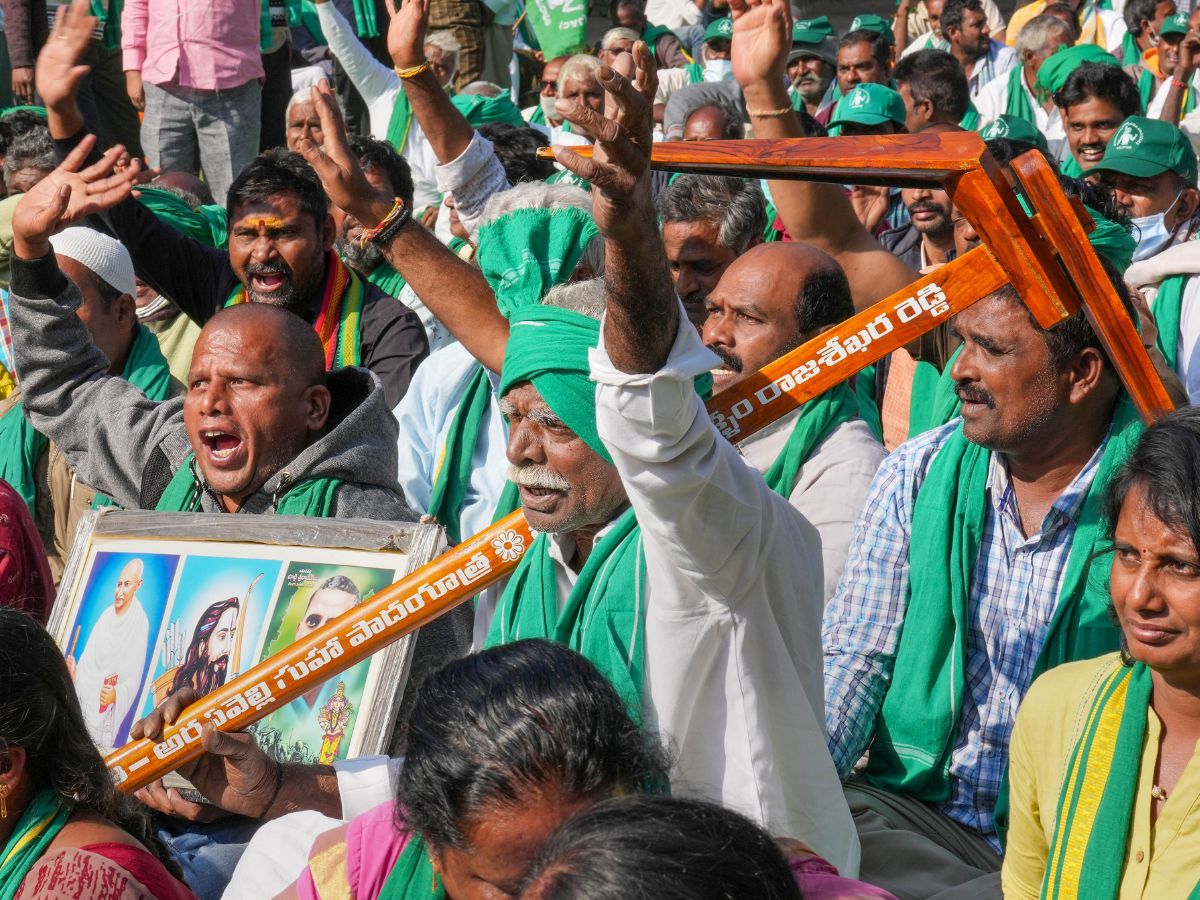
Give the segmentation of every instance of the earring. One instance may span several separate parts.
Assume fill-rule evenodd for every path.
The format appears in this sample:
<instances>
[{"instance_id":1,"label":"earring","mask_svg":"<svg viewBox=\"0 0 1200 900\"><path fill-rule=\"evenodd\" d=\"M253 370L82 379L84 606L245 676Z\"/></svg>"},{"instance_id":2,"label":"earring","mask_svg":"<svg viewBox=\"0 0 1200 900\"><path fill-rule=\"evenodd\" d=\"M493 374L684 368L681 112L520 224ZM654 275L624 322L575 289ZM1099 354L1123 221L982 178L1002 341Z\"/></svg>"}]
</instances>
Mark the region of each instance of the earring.
<instances>
[{"instance_id":1,"label":"earring","mask_svg":"<svg viewBox=\"0 0 1200 900\"><path fill-rule=\"evenodd\" d=\"M431 887L431 893L435 895L438 891L438 872L435 866L432 870ZM432 865L432 858L431 863Z\"/></svg>"},{"instance_id":2,"label":"earring","mask_svg":"<svg viewBox=\"0 0 1200 900\"><path fill-rule=\"evenodd\" d=\"M8 784L0 783L0 819L6 819L8 814L6 800L11 788Z\"/></svg>"}]
</instances>

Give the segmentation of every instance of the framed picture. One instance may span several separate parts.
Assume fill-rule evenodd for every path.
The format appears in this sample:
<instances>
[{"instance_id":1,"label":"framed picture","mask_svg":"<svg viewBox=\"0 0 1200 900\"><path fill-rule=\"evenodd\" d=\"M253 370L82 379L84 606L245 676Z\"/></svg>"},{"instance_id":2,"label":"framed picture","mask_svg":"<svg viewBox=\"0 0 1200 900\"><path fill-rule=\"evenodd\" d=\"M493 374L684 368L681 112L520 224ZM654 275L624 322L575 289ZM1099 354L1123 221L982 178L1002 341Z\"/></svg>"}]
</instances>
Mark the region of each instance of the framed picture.
<instances>
[{"instance_id":1,"label":"framed picture","mask_svg":"<svg viewBox=\"0 0 1200 900\"><path fill-rule=\"evenodd\" d=\"M185 685L205 695L429 561L445 547L443 531L432 525L293 517L162 513L109 508L88 513L75 535L49 626L67 659L89 731L104 754L126 743L131 725ZM347 757L386 752L408 672L414 640L411 635L278 709L252 727L261 746L278 760L328 764Z\"/></svg>"}]
</instances>

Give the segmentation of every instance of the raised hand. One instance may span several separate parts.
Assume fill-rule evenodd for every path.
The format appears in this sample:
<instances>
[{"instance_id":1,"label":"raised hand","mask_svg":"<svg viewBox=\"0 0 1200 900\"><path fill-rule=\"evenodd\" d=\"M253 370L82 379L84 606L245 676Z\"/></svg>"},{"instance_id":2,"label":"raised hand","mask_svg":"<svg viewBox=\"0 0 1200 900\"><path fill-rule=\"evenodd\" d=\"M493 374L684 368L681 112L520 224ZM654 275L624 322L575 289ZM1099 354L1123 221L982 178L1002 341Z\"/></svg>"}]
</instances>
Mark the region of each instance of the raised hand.
<instances>
[{"instance_id":1,"label":"raised hand","mask_svg":"<svg viewBox=\"0 0 1200 900\"><path fill-rule=\"evenodd\" d=\"M118 145L106 151L98 162L79 170L95 143L94 135L87 135L53 172L22 196L13 214L14 251L19 258L36 259L46 256L49 251L49 237L62 229L88 216L111 208L130 196L141 172L141 160L134 160L121 169L116 168L125 153L123 146Z\"/></svg>"},{"instance_id":2,"label":"raised hand","mask_svg":"<svg viewBox=\"0 0 1200 900\"><path fill-rule=\"evenodd\" d=\"M430 12L429 0L405 0L401 6L397 7L400 0L386 0L391 18L387 35L387 44L389 53L394 65L398 68L411 68L425 63L424 46Z\"/></svg>"},{"instance_id":3,"label":"raised hand","mask_svg":"<svg viewBox=\"0 0 1200 900\"><path fill-rule=\"evenodd\" d=\"M319 177L327 195L334 204L357 219L366 228L374 228L391 210L394 199L376 190L368 182L356 157L350 150L345 124L328 83L323 80L311 89L311 97L320 120L324 136L324 145L318 145L309 138L302 138L296 147Z\"/></svg>"},{"instance_id":4,"label":"raised hand","mask_svg":"<svg viewBox=\"0 0 1200 900\"><path fill-rule=\"evenodd\" d=\"M733 25L731 49L734 77L743 88L765 81L782 83L786 69L787 57L791 47L792 20L788 0L730 0L730 9Z\"/></svg>"},{"instance_id":5,"label":"raised hand","mask_svg":"<svg viewBox=\"0 0 1200 900\"><path fill-rule=\"evenodd\" d=\"M652 54L645 44L639 41L634 46L632 54L621 54L611 67L602 66L596 75L606 94L604 115L600 116L588 107L575 101L557 100L556 110L595 141L592 158L586 159L567 147L555 147L556 160L594 186L593 215L602 233L612 239L636 238L643 232L645 212L652 213L648 177L653 124L652 113L657 77Z\"/></svg>"},{"instance_id":6,"label":"raised hand","mask_svg":"<svg viewBox=\"0 0 1200 900\"><path fill-rule=\"evenodd\" d=\"M36 66L36 89L46 107L52 109L73 101L82 80L91 69L80 62L89 46L98 20L90 14L90 0L75 0L69 7L60 7L51 33L38 55Z\"/></svg>"}]
</instances>

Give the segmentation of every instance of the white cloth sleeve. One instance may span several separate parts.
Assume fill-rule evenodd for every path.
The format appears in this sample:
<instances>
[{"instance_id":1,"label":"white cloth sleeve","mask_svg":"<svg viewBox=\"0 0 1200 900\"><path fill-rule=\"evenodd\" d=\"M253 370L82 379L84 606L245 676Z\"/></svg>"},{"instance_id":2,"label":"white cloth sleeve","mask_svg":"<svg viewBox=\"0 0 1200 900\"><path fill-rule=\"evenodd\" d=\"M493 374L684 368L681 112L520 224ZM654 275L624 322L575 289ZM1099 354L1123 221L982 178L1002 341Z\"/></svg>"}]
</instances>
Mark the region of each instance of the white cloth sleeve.
<instances>
[{"instance_id":1,"label":"white cloth sleeve","mask_svg":"<svg viewBox=\"0 0 1200 900\"><path fill-rule=\"evenodd\" d=\"M342 806L342 819L347 821L377 806L394 798L396 785L404 760L380 755L345 760L334 763Z\"/></svg>"}]
</instances>

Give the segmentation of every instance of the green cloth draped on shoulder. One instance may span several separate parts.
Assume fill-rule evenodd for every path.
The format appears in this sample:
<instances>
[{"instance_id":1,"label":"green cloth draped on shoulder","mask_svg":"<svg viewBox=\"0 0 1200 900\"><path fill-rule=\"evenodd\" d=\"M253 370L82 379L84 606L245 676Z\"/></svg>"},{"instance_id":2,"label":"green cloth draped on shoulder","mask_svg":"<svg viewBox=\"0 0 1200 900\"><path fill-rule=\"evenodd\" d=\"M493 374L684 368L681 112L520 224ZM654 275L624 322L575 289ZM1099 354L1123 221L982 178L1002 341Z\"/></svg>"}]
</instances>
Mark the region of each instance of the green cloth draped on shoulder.
<instances>
[{"instance_id":1,"label":"green cloth draped on shoulder","mask_svg":"<svg viewBox=\"0 0 1200 900\"><path fill-rule=\"evenodd\" d=\"M147 327L137 324L135 337L122 374L123 378L141 390L152 401L163 402L171 396L172 379L168 363L161 351L157 338ZM109 497L97 492L92 504L93 509L116 505Z\"/></svg>"},{"instance_id":2,"label":"green cloth draped on shoulder","mask_svg":"<svg viewBox=\"0 0 1200 900\"><path fill-rule=\"evenodd\" d=\"M654 25L647 23L641 35L641 40L645 43L652 54L655 53L658 40L662 37L674 33L669 27Z\"/></svg>"},{"instance_id":3,"label":"green cloth draped on shoulder","mask_svg":"<svg viewBox=\"0 0 1200 900\"><path fill-rule=\"evenodd\" d=\"M446 894L442 880L435 875L427 844L421 835L414 833L405 845L378 895L378 900L445 900Z\"/></svg>"},{"instance_id":4,"label":"green cloth draped on shoulder","mask_svg":"<svg viewBox=\"0 0 1200 900\"><path fill-rule=\"evenodd\" d=\"M23 411L23 404L17 403L0 420L0 478L7 482L18 492L36 519L37 486L35 473L38 460L48 451L49 441L30 424Z\"/></svg>"},{"instance_id":5,"label":"green cloth draped on shoulder","mask_svg":"<svg viewBox=\"0 0 1200 900\"><path fill-rule=\"evenodd\" d=\"M227 246L228 238L227 210L217 205L202 205L193 209L182 199L171 193L151 185L139 187L139 201L162 221L184 234L209 247L223 249Z\"/></svg>"},{"instance_id":6,"label":"green cloth draped on shoulder","mask_svg":"<svg viewBox=\"0 0 1200 900\"><path fill-rule=\"evenodd\" d=\"M866 775L875 785L934 804L950 797L949 765L961 718L971 582L989 506L987 487L990 452L964 438L961 423L934 459L915 502L910 533L922 537L910 543L907 603L890 685L879 714ZM1109 620L1108 572L1112 549L1105 550L1104 494L1119 466L1127 457L1144 428L1129 398L1123 392L1117 402L1099 466L1080 511L1058 601L1035 668L1035 676L1064 662L1094 657L1117 649L1118 633ZM998 818L1008 804L1004 793L996 805Z\"/></svg>"},{"instance_id":7,"label":"green cloth draped on shoulder","mask_svg":"<svg viewBox=\"0 0 1200 900\"><path fill-rule=\"evenodd\" d=\"M688 74L689 84L697 84L703 82L704 68L700 63L692 62L685 67Z\"/></svg>"},{"instance_id":8,"label":"green cloth draped on shoulder","mask_svg":"<svg viewBox=\"0 0 1200 900\"><path fill-rule=\"evenodd\" d=\"M1137 85L1138 91L1141 101L1143 111L1148 108L1158 86L1158 80L1152 72L1148 69L1143 68L1139 75Z\"/></svg>"},{"instance_id":9,"label":"green cloth draped on shoulder","mask_svg":"<svg viewBox=\"0 0 1200 900\"><path fill-rule=\"evenodd\" d=\"M961 402L955 391L955 382L951 375L952 368L962 350L961 344L951 356L941 372L932 364L918 360L910 400L908 438L912 438L929 430L945 425L960 413Z\"/></svg>"},{"instance_id":10,"label":"green cloth draped on shoulder","mask_svg":"<svg viewBox=\"0 0 1200 900\"><path fill-rule=\"evenodd\" d=\"M99 0L91 0L91 14L99 19L102 24L102 45L105 50L119 49L121 45L121 34L120 25L123 6L123 0L108 0L107 7Z\"/></svg>"},{"instance_id":11,"label":"green cloth draped on shoulder","mask_svg":"<svg viewBox=\"0 0 1200 900\"><path fill-rule=\"evenodd\" d=\"M374 285L389 296L398 298L401 291L406 284L406 279L385 261L381 261L366 277L367 282Z\"/></svg>"},{"instance_id":12,"label":"green cloth draped on shoulder","mask_svg":"<svg viewBox=\"0 0 1200 900\"><path fill-rule=\"evenodd\" d=\"M330 518L336 493L342 484L342 480L326 477L315 477L296 482L286 489L275 505L274 511L275 515L290 515L323 518ZM159 511L182 512L201 512L201 498L204 489L198 476L194 453L189 454L172 478L155 508Z\"/></svg>"},{"instance_id":13,"label":"green cloth draped on shoulder","mask_svg":"<svg viewBox=\"0 0 1200 900\"><path fill-rule=\"evenodd\" d=\"M534 108L528 119L529 124L543 125L549 127L549 123L547 122L544 110L539 102Z\"/></svg>"},{"instance_id":14,"label":"green cloth draped on shoulder","mask_svg":"<svg viewBox=\"0 0 1200 900\"><path fill-rule=\"evenodd\" d=\"M1023 73L1023 66L1017 64L1010 72L1008 79L1008 86L1005 113L1025 120L1036 125L1036 116L1028 94L1024 88Z\"/></svg>"},{"instance_id":15,"label":"green cloth draped on shoulder","mask_svg":"<svg viewBox=\"0 0 1200 900\"><path fill-rule=\"evenodd\" d=\"M513 574L498 605L486 643L488 648L527 638L552 639L581 653L600 669L617 690L635 721L641 721L644 662L644 598L645 566L640 533L633 510L629 509L611 526L611 530L596 543L560 612L555 563L549 554L549 535L539 534Z\"/></svg>"},{"instance_id":16,"label":"green cloth draped on shoulder","mask_svg":"<svg viewBox=\"0 0 1200 900\"><path fill-rule=\"evenodd\" d=\"M1085 719L1083 730L1070 755L1057 808L1056 822L1041 892L1042 900L1117 900L1124 869L1130 851L1128 845L1152 693L1151 671L1140 661L1129 667L1118 662L1101 682ZM1191 900L1200 899L1200 884L1193 884L1186 896ZM1179 896L1190 886L1183 884Z\"/></svg>"},{"instance_id":17,"label":"green cloth draped on shoulder","mask_svg":"<svg viewBox=\"0 0 1200 900\"><path fill-rule=\"evenodd\" d=\"M480 364L467 386L452 419L434 477L427 514L443 526L452 545L462 541L460 516L473 472L472 461L482 432L482 421L492 401L492 385L487 370Z\"/></svg>"},{"instance_id":18,"label":"green cloth draped on shoulder","mask_svg":"<svg viewBox=\"0 0 1200 900\"><path fill-rule=\"evenodd\" d=\"M1136 65L1142 62L1142 52L1138 46L1135 38L1132 33L1127 31L1122 41L1120 48L1120 60L1122 66Z\"/></svg>"},{"instance_id":19,"label":"green cloth draped on shoulder","mask_svg":"<svg viewBox=\"0 0 1200 900\"><path fill-rule=\"evenodd\" d=\"M858 417L858 399L847 383L842 382L803 404L783 450L763 476L768 487L785 498L791 495L800 469L815 449L834 432L838 426Z\"/></svg>"},{"instance_id":20,"label":"green cloth draped on shoulder","mask_svg":"<svg viewBox=\"0 0 1200 900\"><path fill-rule=\"evenodd\" d=\"M527 125L518 108L513 102L509 93L505 92L493 97L478 95L456 94L450 98L452 103L474 128L493 123L501 123L524 129Z\"/></svg>"},{"instance_id":21,"label":"green cloth draped on shoulder","mask_svg":"<svg viewBox=\"0 0 1200 900\"><path fill-rule=\"evenodd\" d=\"M43 789L35 795L18 820L12 833L0 853L0 900L12 900L24 879L68 821L73 810L72 806L49 789Z\"/></svg>"},{"instance_id":22,"label":"green cloth draped on shoulder","mask_svg":"<svg viewBox=\"0 0 1200 900\"><path fill-rule=\"evenodd\" d=\"M385 138L397 153L403 154L406 146L413 119L412 106L402 88L396 95Z\"/></svg>"},{"instance_id":23,"label":"green cloth draped on shoulder","mask_svg":"<svg viewBox=\"0 0 1200 900\"><path fill-rule=\"evenodd\" d=\"M974 131L978 129L980 122L980 117L977 109L973 103L969 103L967 110L959 124L962 128L968 131Z\"/></svg>"},{"instance_id":24,"label":"green cloth draped on shoulder","mask_svg":"<svg viewBox=\"0 0 1200 900\"><path fill-rule=\"evenodd\" d=\"M1177 368L1183 294L1188 281L1192 276L1184 274L1177 274L1167 278L1161 283L1152 308L1153 317L1158 330L1157 346L1169 367L1173 370Z\"/></svg>"}]
</instances>

